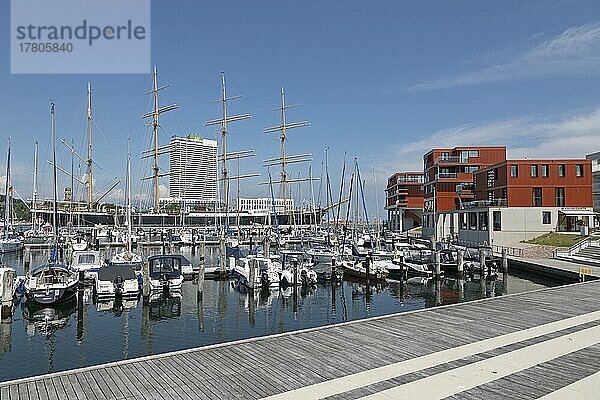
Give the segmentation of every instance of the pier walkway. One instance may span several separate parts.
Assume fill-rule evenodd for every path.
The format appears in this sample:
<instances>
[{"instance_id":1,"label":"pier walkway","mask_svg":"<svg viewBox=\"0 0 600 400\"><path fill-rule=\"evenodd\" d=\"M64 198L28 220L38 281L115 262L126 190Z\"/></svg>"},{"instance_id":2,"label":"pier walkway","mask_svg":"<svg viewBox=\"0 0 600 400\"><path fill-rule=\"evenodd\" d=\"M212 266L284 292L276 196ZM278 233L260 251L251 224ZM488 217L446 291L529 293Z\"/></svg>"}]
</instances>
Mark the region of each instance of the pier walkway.
<instances>
[{"instance_id":1,"label":"pier walkway","mask_svg":"<svg viewBox=\"0 0 600 400\"><path fill-rule=\"evenodd\" d=\"M589 282L382 317L319 328L217 345L0 383L0 399L193 399L241 398L300 399L489 399L600 399L600 281Z\"/></svg>"}]
</instances>

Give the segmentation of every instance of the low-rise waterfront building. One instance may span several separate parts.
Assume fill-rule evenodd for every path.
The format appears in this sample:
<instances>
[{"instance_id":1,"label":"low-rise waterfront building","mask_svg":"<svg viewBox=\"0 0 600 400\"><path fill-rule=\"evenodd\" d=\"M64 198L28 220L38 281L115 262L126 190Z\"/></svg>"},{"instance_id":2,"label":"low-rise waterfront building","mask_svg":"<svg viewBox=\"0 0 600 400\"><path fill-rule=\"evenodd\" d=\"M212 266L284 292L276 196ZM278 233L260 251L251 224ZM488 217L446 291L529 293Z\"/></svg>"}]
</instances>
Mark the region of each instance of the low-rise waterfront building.
<instances>
[{"instance_id":1,"label":"low-rise waterfront building","mask_svg":"<svg viewBox=\"0 0 600 400\"><path fill-rule=\"evenodd\" d=\"M549 232L586 232L593 223L592 192L592 164L590 160L582 159L548 160L526 160L506 160L478 170L474 174L474 201L464 202L456 213L458 221L458 241L465 243L508 245L533 238Z\"/></svg>"},{"instance_id":2,"label":"low-rise waterfront building","mask_svg":"<svg viewBox=\"0 0 600 400\"><path fill-rule=\"evenodd\" d=\"M423 176L423 172L398 172L388 178L386 190L386 204L385 208L388 213L388 229L395 231L405 231L422 225L423 197L424 189L423 185L424 181Z\"/></svg>"}]
</instances>

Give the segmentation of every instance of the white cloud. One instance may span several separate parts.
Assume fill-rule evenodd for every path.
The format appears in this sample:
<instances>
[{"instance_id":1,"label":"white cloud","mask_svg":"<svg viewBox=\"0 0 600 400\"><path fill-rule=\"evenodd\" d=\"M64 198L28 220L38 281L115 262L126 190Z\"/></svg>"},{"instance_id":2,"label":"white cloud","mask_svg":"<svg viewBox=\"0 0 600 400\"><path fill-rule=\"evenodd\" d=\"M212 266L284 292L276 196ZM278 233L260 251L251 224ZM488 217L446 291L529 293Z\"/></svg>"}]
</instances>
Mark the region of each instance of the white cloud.
<instances>
[{"instance_id":1,"label":"white cloud","mask_svg":"<svg viewBox=\"0 0 600 400\"><path fill-rule=\"evenodd\" d=\"M448 147L474 145L507 145L507 158L583 158L587 154L600 150L600 105L590 110L566 113L562 115L534 115L518 118L467 124L441 130L409 143L399 143L389 149L391 156L378 159L375 163L382 176L378 176L378 180L389 177L393 172L408 170L422 170L423 163L422 156L433 147Z\"/></svg>"},{"instance_id":2,"label":"white cloud","mask_svg":"<svg viewBox=\"0 0 600 400\"><path fill-rule=\"evenodd\" d=\"M485 55L475 57L471 62L487 63L488 65L453 77L422 83L412 86L409 90L415 91L436 90L454 87L543 76L563 75L598 74L600 70L600 23L594 23L571 27L556 36L545 38L540 35L536 35L530 39L531 43L524 49L518 50L511 48Z\"/></svg>"}]
</instances>

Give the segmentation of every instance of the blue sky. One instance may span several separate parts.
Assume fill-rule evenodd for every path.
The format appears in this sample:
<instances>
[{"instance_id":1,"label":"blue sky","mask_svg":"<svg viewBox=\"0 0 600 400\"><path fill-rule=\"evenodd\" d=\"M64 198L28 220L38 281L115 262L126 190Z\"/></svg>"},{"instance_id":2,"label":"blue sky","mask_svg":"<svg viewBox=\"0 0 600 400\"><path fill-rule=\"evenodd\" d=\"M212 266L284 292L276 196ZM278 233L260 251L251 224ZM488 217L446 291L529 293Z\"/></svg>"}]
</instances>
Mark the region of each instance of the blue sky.
<instances>
[{"instance_id":1,"label":"blue sky","mask_svg":"<svg viewBox=\"0 0 600 400\"><path fill-rule=\"evenodd\" d=\"M314 153L313 174L320 176L324 149L328 147L334 194L337 190L344 151L349 162L357 155L367 184L369 212L375 214L375 194L383 204L385 178L395 171L422 168L422 154L432 147L475 144L508 145L509 157L580 157L600 149L600 3L593 1L412 1L330 2L314 1L202 2L188 0L176 2L152 1L152 62L158 65L160 81L174 86L162 92L161 103L178 103L182 108L162 116L161 144L167 143L170 136L196 132L208 138L216 138L215 130L203 127L206 120L218 117L219 109L212 101L219 96L220 71L226 72L229 94L244 94L230 105L233 113L252 113L253 119L230 126L230 150L256 148L259 157L242 163L244 171L266 173L259 161L279 154L276 138L262 133L263 128L278 123L278 114L269 110L278 105L280 86L285 85L288 102L302 104L289 112L289 120L309 120L311 126L290 132L288 146L290 153ZM144 94L150 87L151 75L11 75L9 57L9 5L5 0L0 7L3 24L0 37L0 89L2 94L0 151L5 152L7 135L13 134L14 186L23 197L31 196L32 140L39 139L41 161L49 157L49 98L57 103L57 136L69 139L74 136L77 149L83 150L85 133L85 87L89 79L94 93L95 160L103 167L96 175L98 191L124 175L126 139L131 134L133 152L139 154L149 141L149 132L139 116L150 108L150 99ZM266 189L255 184L262 179L245 182L243 195L267 195ZM41 162L42 193L50 194L50 172ZM134 162L134 178L150 174ZM61 164L67 166L69 155L59 146ZM139 185L134 192L149 191ZM167 170L167 156L160 165ZM375 191L373 166L378 180ZM308 196L308 186L301 189Z\"/></svg>"}]
</instances>

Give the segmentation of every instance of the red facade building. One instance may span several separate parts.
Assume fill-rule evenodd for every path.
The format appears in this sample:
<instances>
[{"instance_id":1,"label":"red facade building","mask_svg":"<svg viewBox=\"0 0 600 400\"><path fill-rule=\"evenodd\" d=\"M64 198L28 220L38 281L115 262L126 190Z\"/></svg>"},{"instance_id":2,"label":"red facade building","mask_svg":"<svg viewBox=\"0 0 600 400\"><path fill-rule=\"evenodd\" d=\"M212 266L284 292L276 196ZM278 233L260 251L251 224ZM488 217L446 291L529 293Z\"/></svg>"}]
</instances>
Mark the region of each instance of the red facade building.
<instances>
[{"instance_id":1,"label":"red facade building","mask_svg":"<svg viewBox=\"0 0 600 400\"><path fill-rule=\"evenodd\" d=\"M510 207L558 207L585 208L592 207L592 178L591 161L584 159L567 159L563 160L506 160L497 164L481 169L475 173L475 200L503 200Z\"/></svg>"},{"instance_id":2,"label":"red facade building","mask_svg":"<svg viewBox=\"0 0 600 400\"><path fill-rule=\"evenodd\" d=\"M423 187L423 172L398 172L388 178L386 190L386 209L388 212L388 227L390 230L399 231L407 230L421 225L422 221L423 197L424 188Z\"/></svg>"},{"instance_id":3,"label":"red facade building","mask_svg":"<svg viewBox=\"0 0 600 400\"><path fill-rule=\"evenodd\" d=\"M473 180L473 173L490 165L498 163L506 159L506 146L461 146L452 148L439 148L433 149L424 155L424 196L423 235L426 237L434 234L434 225L438 228L437 237L443 237L454 233L454 224L452 220L451 212L460 209L462 203L475 200L475 188ZM436 220L434 224L434 216Z\"/></svg>"}]
</instances>

